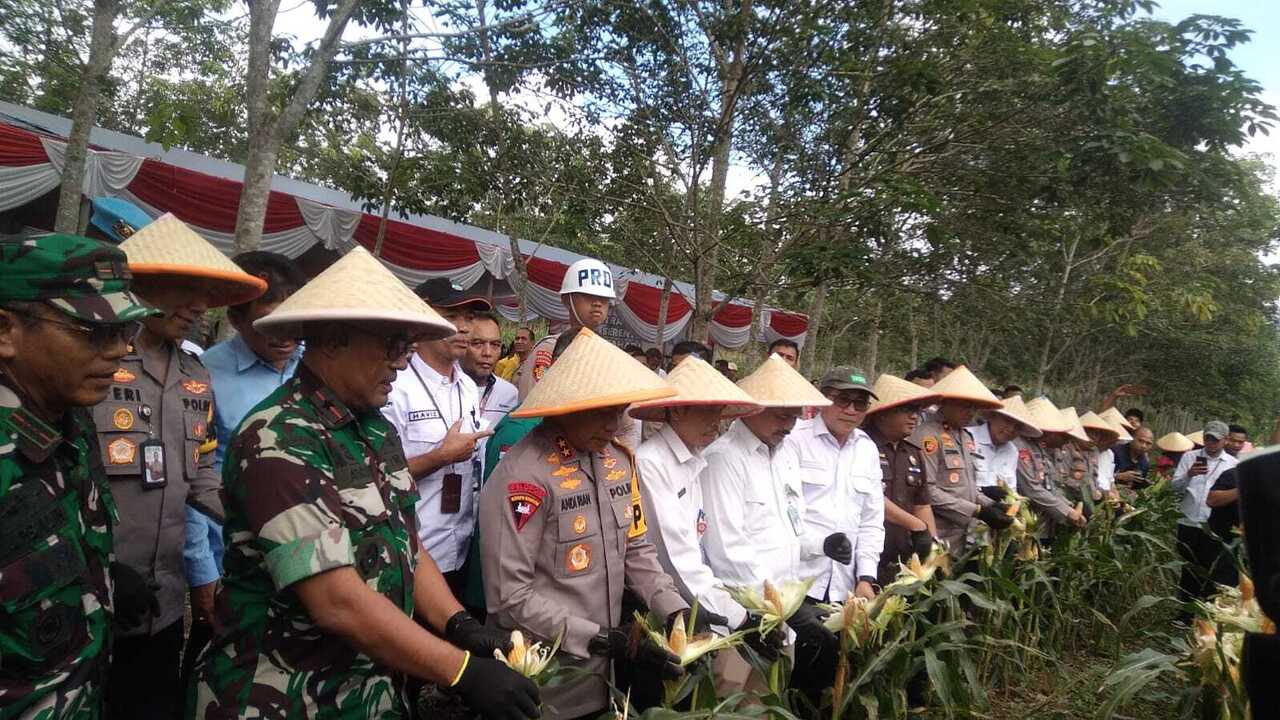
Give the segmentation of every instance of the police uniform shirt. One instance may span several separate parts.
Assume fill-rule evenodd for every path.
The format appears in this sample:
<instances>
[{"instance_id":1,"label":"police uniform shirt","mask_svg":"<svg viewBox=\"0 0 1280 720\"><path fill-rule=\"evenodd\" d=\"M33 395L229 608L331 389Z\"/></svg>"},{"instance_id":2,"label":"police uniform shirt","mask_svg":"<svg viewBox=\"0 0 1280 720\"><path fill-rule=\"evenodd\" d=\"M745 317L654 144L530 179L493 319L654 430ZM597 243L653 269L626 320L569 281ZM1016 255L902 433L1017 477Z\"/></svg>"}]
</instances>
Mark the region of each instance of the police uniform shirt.
<instances>
[{"instance_id":1,"label":"police uniform shirt","mask_svg":"<svg viewBox=\"0 0 1280 720\"><path fill-rule=\"evenodd\" d=\"M660 618L689 607L661 566L648 534L641 489L630 452L616 443L600 453L582 452L571 446L551 421L537 427L511 449L486 482L480 500L480 543L485 597L490 620L505 629L519 629L549 643L562 634L560 662L585 670L587 674L543 690L544 712L551 718L573 718L603 710L608 705L608 659L589 656L588 645L597 632L621 624L623 587L630 590Z\"/></svg>"},{"instance_id":2,"label":"police uniform shirt","mask_svg":"<svg viewBox=\"0 0 1280 720\"><path fill-rule=\"evenodd\" d=\"M804 499L804 552L801 575L816 578L808 594L816 599L843 601L856 586L858 577L865 576L875 578L884 544L884 499L879 455L874 442L861 429L854 429L843 444L839 444L820 414L812 419L799 421L782 446L797 457ZM842 565L822 553L824 539L835 532L845 533L853 547L853 563Z\"/></svg>"},{"instance_id":3,"label":"police uniform shirt","mask_svg":"<svg viewBox=\"0 0 1280 720\"><path fill-rule=\"evenodd\" d=\"M139 627L122 632L126 635L154 634L183 619L187 585L182 554L185 538L187 502L220 521L223 516L220 479L215 469L216 434L212 422L214 411L210 375L199 359L167 342L168 370L134 348L122 360L105 400L92 410L105 468L120 515L120 523L115 532L115 558L133 568L158 587L159 616L148 615ZM163 451L148 459L144 445L149 439L163 443ZM149 470L155 478L163 474L165 485L149 488L144 485L144 474Z\"/></svg>"},{"instance_id":4,"label":"police uniform shirt","mask_svg":"<svg viewBox=\"0 0 1280 720\"><path fill-rule=\"evenodd\" d=\"M996 446L991 438L988 425L982 424L967 428L983 458L983 462L977 469L975 476L978 487L997 486L1001 481L1008 487L1012 488L1016 486L1016 477L1018 454L1015 444L1011 442Z\"/></svg>"},{"instance_id":5,"label":"police uniform shirt","mask_svg":"<svg viewBox=\"0 0 1280 720\"><path fill-rule=\"evenodd\" d=\"M1013 442L1018 451L1017 490L1046 521L1044 535L1052 535L1053 523L1066 523L1072 507L1060 491L1058 485L1058 468L1053 456L1055 451L1047 448L1036 441L1018 436Z\"/></svg>"},{"instance_id":6,"label":"police uniform shirt","mask_svg":"<svg viewBox=\"0 0 1280 720\"><path fill-rule=\"evenodd\" d=\"M476 385L455 361L450 377L440 375L416 353L410 356L408 367L399 372L382 413L399 433L406 458L413 458L434 450L442 443L450 427L461 418L461 432L472 433L483 428ZM417 480L419 499L416 507L419 540L443 573L460 569L466 561L470 539L476 524L476 501L481 477L480 456L478 449L471 458L448 464ZM461 494L456 511L447 512L451 498L444 497L446 475L460 475Z\"/></svg>"},{"instance_id":7,"label":"police uniform shirt","mask_svg":"<svg viewBox=\"0 0 1280 720\"><path fill-rule=\"evenodd\" d=\"M691 451L668 424L660 423L658 431L642 445L636 456L638 471L643 483L643 500L650 538L656 548L664 570L674 579L687 602L698 601L701 606L728 619L731 628L738 628L746 619L746 611L730 597L704 559L701 542L708 526L699 476L707 464L701 453Z\"/></svg>"},{"instance_id":8,"label":"police uniform shirt","mask_svg":"<svg viewBox=\"0 0 1280 720\"><path fill-rule=\"evenodd\" d=\"M953 550L957 551L976 522L976 515L980 507L994 502L977 490L976 474L984 461L972 436L963 428L952 428L938 417L919 426L911 439L922 448L930 483L930 496L939 536Z\"/></svg>"},{"instance_id":9,"label":"police uniform shirt","mask_svg":"<svg viewBox=\"0 0 1280 720\"><path fill-rule=\"evenodd\" d=\"M708 526L702 540L707 562L716 576L729 586L760 587L766 579L774 583L804 579L801 568L804 534L804 499L795 454L780 448L773 452L740 420L735 420L727 431L703 452L708 465L700 477Z\"/></svg>"}]
</instances>

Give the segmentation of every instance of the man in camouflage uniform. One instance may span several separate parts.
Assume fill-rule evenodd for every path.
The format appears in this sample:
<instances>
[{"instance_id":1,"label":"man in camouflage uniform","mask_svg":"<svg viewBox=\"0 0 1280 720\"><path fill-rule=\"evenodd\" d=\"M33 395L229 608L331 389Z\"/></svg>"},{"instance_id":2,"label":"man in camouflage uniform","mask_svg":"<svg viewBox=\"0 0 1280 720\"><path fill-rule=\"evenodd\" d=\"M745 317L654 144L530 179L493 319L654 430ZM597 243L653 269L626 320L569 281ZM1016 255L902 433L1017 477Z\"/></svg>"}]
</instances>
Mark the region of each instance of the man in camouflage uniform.
<instances>
[{"instance_id":1,"label":"man in camouflage uniform","mask_svg":"<svg viewBox=\"0 0 1280 720\"><path fill-rule=\"evenodd\" d=\"M378 720L407 717L406 675L454 687L482 717L515 720L537 717L537 687L493 659L493 649L503 647L464 613L418 540L415 515L416 489L395 431L379 412L415 341L452 335L454 329L361 248L356 248L254 325L258 330L280 337L306 338L307 351L296 375L248 412L224 459L224 481L227 494L225 580L216 605L224 629L197 664L188 715L197 718L317 717ZM442 640L413 621L416 611L431 628L467 650ZM345 293L347 305L335 308L332 299ZM352 298L349 287L360 287L360 296Z\"/></svg>"},{"instance_id":2,"label":"man in camouflage uniform","mask_svg":"<svg viewBox=\"0 0 1280 720\"><path fill-rule=\"evenodd\" d=\"M0 244L0 266L5 270L0 289L0 657L0 718L99 718L111 640L112 588L131 593L143 584L137 574L111 561L116 511L98 453L93 427L85 409L104 399L115 370L142 318L152 314L128 293L129 277L123 252L99 242L66 234ZM116 608L117 613L137 614L141 607Z\"/></svg>"}]
</instances>

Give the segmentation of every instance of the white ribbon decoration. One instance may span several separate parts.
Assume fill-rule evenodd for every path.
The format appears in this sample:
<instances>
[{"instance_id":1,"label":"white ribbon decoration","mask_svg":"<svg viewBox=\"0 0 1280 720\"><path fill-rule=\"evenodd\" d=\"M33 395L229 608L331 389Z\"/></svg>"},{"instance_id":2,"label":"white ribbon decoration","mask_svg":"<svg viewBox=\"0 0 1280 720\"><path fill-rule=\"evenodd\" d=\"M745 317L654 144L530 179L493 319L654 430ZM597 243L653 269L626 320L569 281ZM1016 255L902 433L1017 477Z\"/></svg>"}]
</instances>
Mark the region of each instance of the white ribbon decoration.
<instances>
[{"instance_id":1,"label":"white ribbon decoration","mask_svg":"<svg viewBox=\"0 0 1280 720\"><path fill-rule=\"evenodd\" d=\"M81 194L89 198L117 195L131 183L141 166L143 158L125 153L86 149L85 171ZM65 163L66 143L43 137L39 139L52 166L60 176Z\"/></svg>"},{"instance_id":2,"label":"white ribbon decoration","mask_svg":"<svg viewBox=\"0 0 1280 720\"><path fill-rule=\"evenodd\" d=\"M60 184L60 172L49 163L21 166L0 166L0 211L6 211L27 204L54 189Z\"/></svg>"},{"instance_id":3,"label":"white ribbon decoration","mask_svg":"<svg viewBox=\"0 0 1280 720\"><path fill-rule=\"evenodd\" d=\"M295 201L307 227L327 249L344 253L354 245L354 233L363 216L363 212L340 209L298 196L292 196Z\"/></svg>"}]
</instances>

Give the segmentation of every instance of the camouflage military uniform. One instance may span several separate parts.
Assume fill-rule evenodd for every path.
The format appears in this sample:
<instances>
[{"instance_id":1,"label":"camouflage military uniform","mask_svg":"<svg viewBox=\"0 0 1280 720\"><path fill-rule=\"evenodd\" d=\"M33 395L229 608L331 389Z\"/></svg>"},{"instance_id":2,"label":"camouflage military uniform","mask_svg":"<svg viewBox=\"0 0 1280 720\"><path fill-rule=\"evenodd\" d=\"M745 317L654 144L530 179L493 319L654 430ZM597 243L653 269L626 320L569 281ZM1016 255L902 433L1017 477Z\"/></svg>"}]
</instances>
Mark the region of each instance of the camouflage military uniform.
<instances>
[{"instance_id":1,"label":"camouflage military uniform","mask_svg":"<svg viewBox=\"0 0 1280 720\"><path fill-rule=\"evenodd\" d=\"M407 714L401 677L318 627L289 586L331 569L352 565L371 589L387 597L408 616L413 614L413 578L419 549L414 511L417 495L396 433L376 409L357 413L345 406L303 365L296 376L265 399L245 418L224 460L224 480L227 497L225 579L216 610L228 631L202 655L195 672L194 703L188 703L188 713L197 718L267 717L400 718Z\"/></svg>"},{"instance_id":2,"label":"camouflage military uniform","mask_svg":"<svg viewBox=\"0 0 1280 720\"><path fill-rule=\"evenodd\" d=\"M23 408L19 397L0 381L0 519L0 718L98 718L111 637L109 567L112 557L112 527L117 516L98 454L92 425L83 409L68 412L61 427L51 427Z\"/></svg>"},{"instance_id":3,"label":"camouflage military uniform","mask_svg":"<svg viewBox=\"0 0 1280 720\"><path fill-rule=\"evenodd\" d=\"M0 372L0 718L53 720L99 718L111 640L111 597L110 568L116 511L100 460L93 426L85 409L67 411L58 425L47 423L28 410L11 382ZM0 285L0 302L42 302L75 319L93 323L131 322L153 314L127 292L129 276L123 252L104 244L75 236L57 235L0 244L0 266L5 267L5 280Z\"/></svg>"}]
</instances>

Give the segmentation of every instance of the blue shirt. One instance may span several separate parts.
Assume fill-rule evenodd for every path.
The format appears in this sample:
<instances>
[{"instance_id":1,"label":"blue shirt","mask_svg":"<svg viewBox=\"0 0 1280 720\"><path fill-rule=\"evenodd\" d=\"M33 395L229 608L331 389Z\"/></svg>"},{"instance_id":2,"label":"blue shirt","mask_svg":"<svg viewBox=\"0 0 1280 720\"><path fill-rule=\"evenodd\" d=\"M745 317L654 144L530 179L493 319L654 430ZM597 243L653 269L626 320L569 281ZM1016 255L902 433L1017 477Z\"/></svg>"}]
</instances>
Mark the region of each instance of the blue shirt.
<instances>
[{"instance_id":1,"label":"blue shirt","mask_svg":"<svg viewBox=\"0 0 1280 720\"><path fill-rule=\"evenodd\" d=\"M210 373L214 392L215 426L218 444L215 457L216 466L220 471L224 454L238 425L252 408L294 374L302 354L301 345L281 370L277 370L257 356L238 335L212 347L203 353L201 360ZM188 586L196 587L216 581L220 577L224 547L221 525L189 506L186 510L186 536L183 550Z\"/></svg>"}]
</instances>

